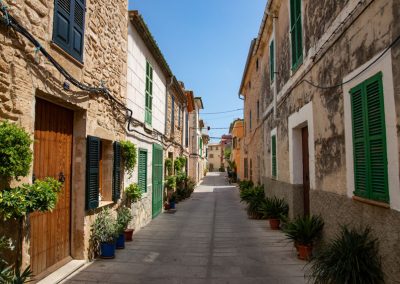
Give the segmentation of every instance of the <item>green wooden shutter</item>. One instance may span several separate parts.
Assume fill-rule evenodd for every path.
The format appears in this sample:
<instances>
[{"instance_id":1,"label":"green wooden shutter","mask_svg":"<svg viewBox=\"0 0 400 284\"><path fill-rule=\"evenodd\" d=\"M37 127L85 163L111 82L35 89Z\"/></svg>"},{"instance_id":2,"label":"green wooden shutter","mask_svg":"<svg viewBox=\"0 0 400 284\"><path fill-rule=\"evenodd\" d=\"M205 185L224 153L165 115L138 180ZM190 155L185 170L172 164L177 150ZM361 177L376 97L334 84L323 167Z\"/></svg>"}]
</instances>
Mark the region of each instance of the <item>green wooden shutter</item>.
<instances>
[{"instance_id":1,"label":"green wooden shutter","mask_svg":"<svg viewBox=\"0 0 400 284\"><path fill-rule=\"evenodd\" d=\"M146 62L146 77L145 104L145 123L152 125L152 104L153 76L153 69L149 62Z\"/></svg>"},{"instance_id":2,"label":"green wooden shutter","mask_svg":"<svg viewBox=\"0 0 400 284\"><path fill-rule=\"evenodd\" d=\"M82 61L83 57L84 29L85 21L85 13L86 9L84 0L55 0L54 18L53 41L56 43L77 60Z\"/></svg>"},{"instance_id":3,"label":"green wooden shutter","mask_svg":"<svg viewBox=\"0 0 400 284\"><path fill-rule=\"evenodd\" d=\"M163 188L163 150L162 146L153 143L152 174L152 216L153 218L157 217L162 210Z\"/></svg>"},{"instance_id":4,"label":"green wooden shutter","mask_svg":"<svg viewBox=\"0 0 400 284\"><path fill-rule=\"evenodd\" d=\"M302 40L301 5L301 0L290 0L290 29L291 37L292 59L292 69L296 69L301 63L303 54L302 47Z\"/></svg>"},{"instance_id":5,"label":"green wooden shutter","mask_svg":"<svg viewBox=\"0 0 400 284\"><path fill-rule=\"evenodd\" d=\"M88 136L87 139L87 151L86 174L86 210L98 208L99 204L99 170L100 148L101 146L100 139L96 137Z\"/></svg>"},{"instance_id":6,"label":"green wooden shutter","mask_svg":"<svg viewBox=\"0 0 400 284\"><path fill-rule=\"evenodd\" d=\"M147 150L143 149L139 149L138 169L138 185L142 192L147 192Z\"/></svg>"},{"instance_id":7,"label":"green wooden shutter","mask_svg":"<svg viewBox=\"0 0 400 284\"><path fill-rule=\"evenodd\" d=\"M274 40L272 40L270 44L270 55L269 53L270 59L270 77L271 83L274 79L274 74L275 70L274 65Z\"/></svg>"},{"instance_id":8,"label":"green wooden shutter","mask_svg":"<svg viewBox=\"0 0 400 284\"><path fill-rule=\"evenodd\" d=\"M355 194L359 196L385 202L389 201L387 169L387 159L386 140L384 110L382 79L382 73L379 73L357 86L350 91L352 108L353 138L354 172L355 190Z\"/></svg>"},{"instance_id":9,"label":"green wooden shutter","mask_svg":"<svg viewBox=\"0 0 400 284\"><path fill-rule=\"evenodd\" d=\"M120 200L121 190L121 147L119 142L114 142L113 145L113 151L114 155L113 164L113 172L112 187L112 191L113 201L116 202L119 198Z\"/></svg>"},{"instance_id":10,"label":"green wooden shutter","mask_svg":"<svg viewBox=\"0 0 400 284\"><path fill-rule=\"evenodd\" d=\"M277 168L276 151L276 135L273 135L271 141L272 139L272 147L271 153L272 151L272 176L275 177L277 176Z\"/></svg>"},{"instance_id":11,"label":"green wooden shutter","mask_svg":"<svg viewBox=\"0 0 400 284\"><path fill-rule=\"evenodd\" d=\"M384 106L383 96L382 73L379 73L365 82L365 87L368 123L368 140L370 168L370 197L375 200L389 202L387 171L386 130L385 129Z\"/></svg>"}]
</instances>

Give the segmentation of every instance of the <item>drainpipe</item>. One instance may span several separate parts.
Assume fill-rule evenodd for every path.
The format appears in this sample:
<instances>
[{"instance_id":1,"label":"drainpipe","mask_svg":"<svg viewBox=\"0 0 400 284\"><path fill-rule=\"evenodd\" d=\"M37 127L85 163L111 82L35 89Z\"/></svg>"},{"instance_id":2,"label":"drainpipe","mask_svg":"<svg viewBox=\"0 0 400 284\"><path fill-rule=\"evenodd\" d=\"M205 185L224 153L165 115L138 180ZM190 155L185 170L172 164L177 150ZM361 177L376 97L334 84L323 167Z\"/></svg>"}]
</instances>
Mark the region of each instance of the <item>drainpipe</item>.
<instances>
[{"instance_id":1,"label":"drainpipe","mask_svg":"<svg viewBox=\"0 0 400 284\"><path fill-rule=\"evenodd\" d=\"M276 35L275 37L276 32L275 32L277 16L271 15L273 18L273 25L274 43L274 59L273 57L274 63L274 84L273 88L274 96L273 101L274 113L273 117L275 121L277 118L277 76L278 72L276 72L276 56L277 52L275 46L276 48Z\"/></svg>"}]
</instances>

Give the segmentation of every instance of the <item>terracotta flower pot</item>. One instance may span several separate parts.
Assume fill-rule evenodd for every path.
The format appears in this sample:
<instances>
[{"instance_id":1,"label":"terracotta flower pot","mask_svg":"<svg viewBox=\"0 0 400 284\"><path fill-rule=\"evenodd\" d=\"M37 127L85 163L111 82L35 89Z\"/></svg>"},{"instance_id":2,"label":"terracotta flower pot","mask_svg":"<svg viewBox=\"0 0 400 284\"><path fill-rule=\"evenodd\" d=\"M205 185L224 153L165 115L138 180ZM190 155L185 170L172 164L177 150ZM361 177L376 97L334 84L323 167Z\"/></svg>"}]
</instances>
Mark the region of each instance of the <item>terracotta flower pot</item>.
<instances>
[{"instance_id":1,"label":"terracotta flower pot","mask_svg":"<svg viewBox=\"0 0 400 284\"><path fill-rule=\"evenodd\" d=\"M303 245L299 244L297 245L298 251L298 258L302 260L309 260L311 258L312 254L312 246L310 245Z\"/></svg>"},{"instance_id":2,"label":"terracotta flower pot","mask_svg":"<svg viewBox=\"0 0 400 284\"><path fill-rule=\"evenodd\" d=\"M280 219L269 219L270 228L273 230L279 230L280 228Z\"/></svg>"},{"instance_id":3,"label":"terracotta flower pot","mask_svg":"<svg viewBox=\"0 0 400 284\"><path fill-rule=\"evenodd\" d=\"M124 232L125 237L125 241L132 241L132 237L133 235L134 229L126 229Z\"/></svg>"}]
</instances>

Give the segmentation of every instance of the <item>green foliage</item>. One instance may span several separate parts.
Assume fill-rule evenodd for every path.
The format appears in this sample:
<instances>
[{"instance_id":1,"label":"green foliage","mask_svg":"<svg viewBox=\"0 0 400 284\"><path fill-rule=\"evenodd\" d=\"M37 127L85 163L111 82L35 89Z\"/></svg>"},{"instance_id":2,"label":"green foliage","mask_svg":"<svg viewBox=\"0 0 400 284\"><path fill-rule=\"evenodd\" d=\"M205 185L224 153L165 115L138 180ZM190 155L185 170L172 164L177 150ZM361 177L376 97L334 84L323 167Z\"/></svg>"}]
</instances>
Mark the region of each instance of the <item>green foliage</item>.
<instances>
[{"instance_id":1,"label":"green foliage","mask_svg":"<svg viewBox=\"0 0 400 284\"><path fill-rule=\"evenodd\" d=\"M174 160L174 169L175 173L179 173L181 171L182 167L181 160L178 158Z\"/></svg>"},{"instance_id":2,"label":"green foliage","mask_svg":"<svg viewBox=\"0 0 400 284\"><path fill-rule=\"evenodd\" d=\"M311 275L314 279L315 283L334 284L340 283L353 284L371 284L384 283L384 278L381 265L381 261L378 250L378 240L371 237L371 230L367 228L360 232L354 229L350 229L344 226L338 236L322 250L320 254L312 260Z\"/></svg>"},{"instance_id":3,"label":"green foliage","mask_svg":"<svg viewBox=\"0 0 400 284\"><path fill-rule=\"evenodd\" d=\"M241 180L239 183L239 188L241 192L242 190L250 188L254 186L254 183L250 180Z\"/></svg>"},{"instance_id":4,"label":"green foliage","mask_svg":"<svg viewBox=\"0 0 400 284\"><path fill-rule=\"evenodd\" d=\"M125 193L127 197L130 201L135 202L136 202L141 199L142 196L142 192L137 183L133 183L126 187L125 189Z\"/></svg>"},{"instance_id":5,"label":"green foliage","mask_svg":"<svg viewBox=\"0 0 400 284\"><path fill-rule=\"evenodd\" d=\"M254 218L258 219L262 217L261 210L262 207L265 202L265 193L263 187L251 187L249 188L243 189L240 193L241 202L246 202L247 204L247 213Z\"/></svg>"},{"instance_id":6,"label":"green foliage","mask_svg":"<svg viewBox=\"0 0 400 284\"><path fill-rule=\"evenodd\" d=\"M191 178L187 177L185 173L181 173L176 176L177 187L176 194L176 199L179 201L190 197L194 190L195 184L193 180Z\"/></svg>"},{"instance_id":7,"label":"green foliage","mask_svg":"<svg viewBox=\"0 0 400 284\"><path fill-rule=\"evenodd\" d=\"M172 168L173 164L172 159L168 159L170 158L166 159L165 160L165 167L167 171L168 175L172 175Z\"/></svg>"},{"instance_id":8,"label":"green foliage","mask_svg":"<svg viewBox=\"0 0 400 284\"><path fill-rule=\"evenodd\" d=\"M232 149L230 148L226 148L224 151L224 157L226 160L230 160L231 155L232 151Z\"/></svg>"},{"instance_id":9,"label":"green foliage","mask_svg":"<svg viewBox=\"0 0 400 284\"><path fill-rule=\"evenodd\" d=\"M7 178L16 178L28 175L32 159L31 141L29 134L25 130L14 124L5 121L0 124L0 177Z\"/></svg>"},{"instance_id":10,"label":"green foliage","mask_svg":"<svg viewBox=\"0 0 400 284\"><path fill-rule=\"evenodd\" d=\"M62 187L62 183L52 178L47 178L43 180L36 180L34 184L24 184L19 187L11 189L6 189L0 192L0 214L4 220L20 218L32 212L37 211L44 212L53 210L56 206L58 195Z\"/></svg>"},{"instance_id":11,"label":"green foliage","mask_svg":"<svg viewBox=\"0 0 400 284\"><path fill-rule=\"evenodd\" d=\"M311 245L321 234L324 226L324 222L321 216L314 216L316 215L309 216L295 218L294 221L287 223L284 229L285 234L287 238L293 240L295 243L303 245Z\"/></svg>"},{"instance_id":12,"label":"green foliage","mask_svg":"<svg viewBox=\"0 0 400 284\"><path fill-rule=\"evenodd\" d=\"M166 188L171 190L175 190L176 188L176 176L171 176L167 177L165 184Z\"/></svg>"},{"instance_id":13,"label":"green foliage","mask_svg":"<svg viewBox=\"0 0 400 284\"><path fill-rule=\"evenodd\" d=\"M119 229L115 218L111 214L109 209L105 207L97 216L91 227L92 237L97 244L102 243L111 243L115 241L115 239L119 234L118 229Z\"/></svg>"},{"instance_id":14,"label":"green foliage","mask_svg":"<svg viewBox=\"0 0 400 284\"><path fill-rule=\"evenodd\" d=\"M289 207L285 200L284 199L280 199L276 197L271 197L273 198L266 198L264 202L262 204L260 208L260 213L262 213L265 218L270 219L277 219L284 218L288 215Z\"/></svg>"},{"instance_id":15,"label":"green foliage","mask_svg":"<svg viewBox=\"0 0 400 284\"><path fill-rule=\"evenodd\" d=\"M128 207L122 206L124 207L119 207L117 210L117 222L118 230L119 234L123 233L124 230L128 228L129 223L133 218L131 211Z\"/></svg>"},{"instance_id":16,"label":"green foliage","mask_svg":"<svg viewBox=\"0 0 400 284\"><path fill-rule=\"evenodd\" d=\"M124 168L127 173L131 178L137 162L137 149L135 145L132 142L128 141L122 141L120 142L122 155L124 163Z\"/></svg>"}]
</instances>

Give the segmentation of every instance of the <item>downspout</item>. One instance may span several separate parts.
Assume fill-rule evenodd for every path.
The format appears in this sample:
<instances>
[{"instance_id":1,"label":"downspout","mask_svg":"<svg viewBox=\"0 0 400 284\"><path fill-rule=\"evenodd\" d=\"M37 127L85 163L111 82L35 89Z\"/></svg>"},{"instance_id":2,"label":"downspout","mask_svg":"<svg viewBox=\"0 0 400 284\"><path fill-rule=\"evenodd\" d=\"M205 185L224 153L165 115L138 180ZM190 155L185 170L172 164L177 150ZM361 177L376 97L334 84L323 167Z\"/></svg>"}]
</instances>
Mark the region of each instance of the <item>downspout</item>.
<instances>
[{"instance_id":1,"label":"downspout","mask_svg":"<svg viewBox=\"0 0 400 284\"><path fill-rule=\"evenodd\" d=\"M273 90L274 94L273 103L274 113L273 117L275 121L277 118L277 76L278 72L276 72L276 57L277 51L275 47L276 47L276 38L275 34L276 22L277 17L273 15L272 14L273 20L273 25L274 43L274 59L273 57L274 63L274 79Z\"/></svg>"}]
</instances>

